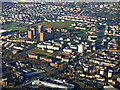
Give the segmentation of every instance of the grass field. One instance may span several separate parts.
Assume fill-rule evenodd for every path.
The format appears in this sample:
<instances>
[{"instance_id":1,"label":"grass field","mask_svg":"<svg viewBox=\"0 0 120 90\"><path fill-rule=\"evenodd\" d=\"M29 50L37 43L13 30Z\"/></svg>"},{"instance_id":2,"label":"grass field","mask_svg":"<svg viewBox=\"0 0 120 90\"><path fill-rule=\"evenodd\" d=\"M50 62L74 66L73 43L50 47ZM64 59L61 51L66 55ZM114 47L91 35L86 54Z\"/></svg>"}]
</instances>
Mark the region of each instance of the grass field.
<instances>
[{"instance_id":1,"label":"grass field","mask_svg":"<svg viewBox=\"0 0 120 90\"><path fill-rule=\"evenodd\" d=\"M26 31L29 25L27 24L22 24L14 22L13 22L11 23L10 23L2 25L2 28L6 30L11 30L9 29L13 30L17 30L21 32Z\"/></svg>"},{"instance_id":2,"label":"grass field","mask_svg":"<svg viewBox=\"0 0 120 90\"><path fill-rule=\"evenodd\" d=\"M39 54L46 55L46 50L34 49L32 49L28 51L27 54Z\"/></svg>"},{"instance_id":3,"label":"grass field","mask_svg":"<svg viewBox=\"0 0 120 90\"><path fill-rule=\"evenodd\" d=\"M36 24L32 25L33 26L43 25L44 26L44 30L45 29L49 27L53 27L53 29L57 29L56 28L60 29L64 28L68 29L69 27L73 22L72 21L58 22L44 22L46 21ZM9 24L2 25L2 28L6 30L17 30L21 32L28 30L26 29L31 25L26 24L22 24L15 22L11 22L13 23L7 23Z\"/></svg>"},{"instance_id":4,"label":"grass field","mask_svg":"<svg viewBox=\"0 0 120 90\"><path fill-rule=\"evenodd\" d=\"M56 28L60 29L64 28L68 29L68 27L74 22L70 21L66 21L64 22L44 22L36 24L35 25L35 26L42 25L44 26L44 30L45 29L49 27L53 27L55 30Z\"/></svg>"}]
</instances>

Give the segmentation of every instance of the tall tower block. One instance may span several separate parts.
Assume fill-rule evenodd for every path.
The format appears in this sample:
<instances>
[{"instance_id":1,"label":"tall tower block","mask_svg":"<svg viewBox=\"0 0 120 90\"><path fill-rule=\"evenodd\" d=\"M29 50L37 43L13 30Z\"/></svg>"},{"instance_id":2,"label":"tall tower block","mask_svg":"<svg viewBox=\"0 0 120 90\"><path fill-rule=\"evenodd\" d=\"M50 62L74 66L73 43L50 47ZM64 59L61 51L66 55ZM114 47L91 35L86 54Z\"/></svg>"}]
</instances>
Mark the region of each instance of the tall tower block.
<instances>
[{"instance_id":1,"label":"tall tower block","mask_svg":"<svg viewBox=\"0 0 120 90\"><path fill-rule=\"evenodd\" d=\"M31 38L29 39L33 38L33 31L32 30L28 30L28 38Z\"/></svg>"},{"instance_id":2,"label":"tall tower block","mask_svg":"<svg viewBox=\"0 0 120 90\"><path fill-rule=\"evenodd\" d=\"M45 39L44 35L45 37L44 33L45 34L44 32L40 32L40 41L44 41Z\"/></svg>"},{"instance_id":3,"label":"tall tower block","mask_svg":"<svg viewBox=\"0 0 120 90\"><path fill-rule=\"evenodd\" d=\"M43 25L38 25L38 33L44 32L43 31Z\"/></svg>"},{"instance_id":4,"label":"tall tower block","mask_svg":"<svg viewBox=\"0 0 120 90\"><path fill-rule=\"evenodd\" d=\"M36 27L32 27L31 30L33 31L33 35L36 35Z\"/></svg>"}]
</instances>

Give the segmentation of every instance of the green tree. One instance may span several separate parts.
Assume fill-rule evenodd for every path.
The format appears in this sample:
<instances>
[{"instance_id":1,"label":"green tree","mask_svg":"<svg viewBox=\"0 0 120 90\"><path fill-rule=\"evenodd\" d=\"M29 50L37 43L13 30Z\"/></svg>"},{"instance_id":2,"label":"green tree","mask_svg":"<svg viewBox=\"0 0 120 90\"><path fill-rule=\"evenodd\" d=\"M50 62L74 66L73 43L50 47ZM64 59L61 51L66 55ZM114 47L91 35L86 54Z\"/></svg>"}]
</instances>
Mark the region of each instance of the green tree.
<instances>
[{"instance_id":1,"label":"green tree","mask_svg":"<svg viewBox=\"0 0 120 90\"><path fill-rule=\"evenodd\" d=\"M61 73L62 72L67 69L67 65L68 67L67 63L62 63L64 64L59 65L59 69Z\"/></svg>"}]
</instances>

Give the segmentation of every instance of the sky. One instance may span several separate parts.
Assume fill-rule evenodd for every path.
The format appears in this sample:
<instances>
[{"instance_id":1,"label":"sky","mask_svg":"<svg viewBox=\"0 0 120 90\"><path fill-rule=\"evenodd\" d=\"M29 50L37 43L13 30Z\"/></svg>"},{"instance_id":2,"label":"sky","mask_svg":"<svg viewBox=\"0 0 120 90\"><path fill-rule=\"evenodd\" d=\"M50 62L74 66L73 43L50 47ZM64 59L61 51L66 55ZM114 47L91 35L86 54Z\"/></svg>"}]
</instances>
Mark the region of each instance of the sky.
<instances>
[{"instance_id":1,"label":"sky","mask_svg":"<svg viewBox=\"0 0 120 90\"><path fill-rule=\"evenodd\" d=\"M74 1L85 2L83 1L92 2L116 2L120 1L120 0L0 0L2 2L9 2L13 1L24 2L33 2L37 1L35 2L44 1L50 1L48 2L52 1L50 2L55 1L64 1L62 2L67 1Z\"/></svg>"}]
</instances>

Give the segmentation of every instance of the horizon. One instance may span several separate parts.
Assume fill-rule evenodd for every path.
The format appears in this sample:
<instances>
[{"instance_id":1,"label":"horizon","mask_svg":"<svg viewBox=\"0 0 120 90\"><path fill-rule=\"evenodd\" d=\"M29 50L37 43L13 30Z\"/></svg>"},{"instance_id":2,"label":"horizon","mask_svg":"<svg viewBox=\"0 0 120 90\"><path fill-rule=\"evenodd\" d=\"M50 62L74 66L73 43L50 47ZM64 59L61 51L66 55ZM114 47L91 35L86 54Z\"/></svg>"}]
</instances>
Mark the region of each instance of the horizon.
<instances>
[{"instance_id":1,"label":"horizon","mask_svg":"<svg viewBox=\"0 0 120 90\"><path fill-rule=\"evenodd\" d=\"M1 2L119 2L119 0L1 0Z\"/></svg>"}]
</instances>

